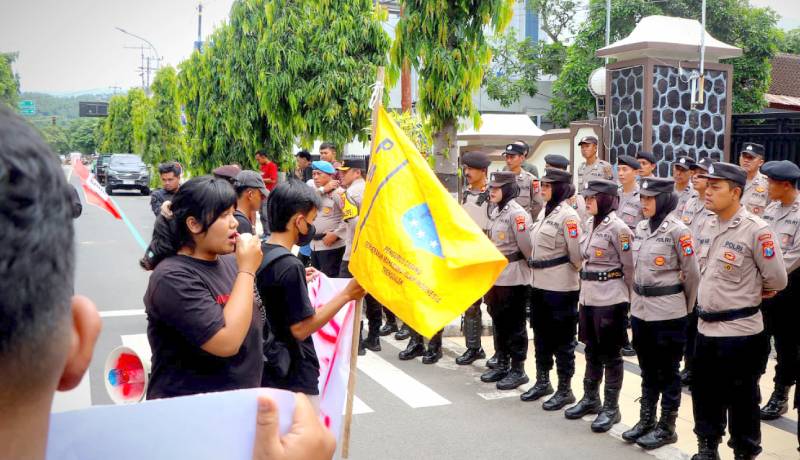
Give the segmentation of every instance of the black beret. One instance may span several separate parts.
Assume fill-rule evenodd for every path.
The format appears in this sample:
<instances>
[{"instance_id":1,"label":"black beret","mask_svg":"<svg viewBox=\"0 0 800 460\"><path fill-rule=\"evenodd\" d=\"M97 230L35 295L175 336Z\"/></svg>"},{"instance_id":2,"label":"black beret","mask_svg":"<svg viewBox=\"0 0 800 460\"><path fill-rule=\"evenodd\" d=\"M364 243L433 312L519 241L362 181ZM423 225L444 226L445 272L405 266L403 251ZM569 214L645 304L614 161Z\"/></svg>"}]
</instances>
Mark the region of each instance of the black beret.
<instances>
[{"instance_id":1,"label":"black beret","mask_svg":"<svg viewBox=\"0 0 800 460\"><path fill-rule=\"evenodd\" d=\"M565 157L561 155L550 154L545 156L544 160L546 164L554 167L564 169L568 168L570 161Z\"/></svg>"},{"instance_id":2,"label":"black beret","mask_svg":"<svg viewBox=\"0 0 800 460\"><path fill-rule=\"evenodd\" d=\"M764 164L761 168L761 172L768 176L771 179L781 181L789 181L794 182L800 179L800 167L791 161L785 160L780 161L771 161Z\"/></svg>"},{"instance_id":3,"label":"black beret","mask_svg":"<svg viewBox=\"0 0 800 460\"><path fill-rule=\"evenodd\" d=\"M507 144L503 155L510 154L515 154L526 155L527 153L525 146L514 143L510 143L512 144Z\"/></svg>"},{"instance_id":4,"label":"black beret","mask_svg":"<svg viewBox=\"0 0 800 460\"><path fill-rule=\"evenodd\" d=\"M599 193L603 193L614 196L618 196L618 190L619 186L615 182L604 179L591 179L588 183L586 188L581 193L585 196L593 196Z\"/></svg>"},{"instance_id":5,"label":"black beret","mask_svg":"<svg viewBox=\"0 0 800 460\"><path fill-rule=\"evenodd\" d=\"M468 152L462 156L462 164L469 167L477 169L487 169L491 162L489 158L485 153L479 152Z\"/></svg>"},{"instance_id":6,"label":"black beret","mask_svg":"<svg viewBox=\"0 0 800 460\"><path fill-rule=\"evenodd\" d=\"M641 169L641 166L635 158L631 156L627 155L620 155L618 158L618 165L623 165L628 166L636 170Z\"/></svg>"},{"instance_id":7,"label":"black beret","mask_svg":"<svg viewBox=\"0 0 800 460\"><path fill-rule=\"evenodd\" d=\"M564 170L556 168L546 168L546 173L544 177L542 177L541 182L551 183L556 182L567 183L571 183L572 179L572 174Z\"/></svg>"},{"instance_id":8,"label":"black beret","mask_svg":"<svg viewBox=\"0 0 800 460\"><path fill-rule=\"evenodd\" d=\"M645 196L655 196L664 193L670 193L674 191L674 180L670 178L649 177L643 178L640 184L639 194Z\"/></svg>"},{"instance_id":9,"label":"black beret","mask_svg":"<svg viewBox=\"0 0 800 460\"><path fill-rule=\"evenodd\" d=\"M761 157L763 160L765 153L765 149L763 145L755 143L744 143L741 148L740 153L744 154L744 153L752 155Z\"/></svg>"},{"instance_id":10,"label":"black beret","mask_svg":"<svg viewBox=\"0 0 800 460\"><path fill-rule=\"evenodd\" d=\"M503 185L516 182L516 176L513 172L509 171L500 171L491 173L491 176L489 186L492 187L500 187Z\"/></svg>"},{"instance_id":11,"label":"black beret","mask_svg":"<svg viewBox=\"0 0 800 460\"><path fill-rule=\"evenodd\" d=\"M747 174L740 166L724 162L716 162L709 166L708 172L699 176L709 179L720 179L733 181L743 187L746 185Z\"/></svg>"},{"instance_id":12,"label":"black beret","mask_svg":"<svg viewBox=\"0 0 800 460\"><path fill-rule=\"evenodd\" d=\"M657 162L655 155L651 152L645 151L641 151L636 154L636 158L639 159L643 159L653 164L656 164Z\"/></svg>"}]
</instances>

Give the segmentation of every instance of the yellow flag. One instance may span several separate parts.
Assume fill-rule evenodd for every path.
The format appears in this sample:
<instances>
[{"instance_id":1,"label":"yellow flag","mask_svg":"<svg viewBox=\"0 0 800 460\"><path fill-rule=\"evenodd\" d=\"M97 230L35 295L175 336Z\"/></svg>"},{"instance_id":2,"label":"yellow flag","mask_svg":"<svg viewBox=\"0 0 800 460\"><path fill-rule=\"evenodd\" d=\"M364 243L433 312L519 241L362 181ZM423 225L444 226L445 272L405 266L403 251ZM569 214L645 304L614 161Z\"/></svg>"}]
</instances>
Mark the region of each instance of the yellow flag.
<instances>
[{"instance_id":1,"label":"yellow flag","mask_svg":"<svg viewBox=\"0 0 800 460\"><path fill-rule=\"evenodd\" d=\"M383 305L387 307L417 332L430 337L463 312L486 292L507 265L507 261L469 216L444 188L407 136L390 118L381 107L377 119L376 141L371 157L366 187L360 211L349 268L360 284Z\"/></svg>"}]
</instances>

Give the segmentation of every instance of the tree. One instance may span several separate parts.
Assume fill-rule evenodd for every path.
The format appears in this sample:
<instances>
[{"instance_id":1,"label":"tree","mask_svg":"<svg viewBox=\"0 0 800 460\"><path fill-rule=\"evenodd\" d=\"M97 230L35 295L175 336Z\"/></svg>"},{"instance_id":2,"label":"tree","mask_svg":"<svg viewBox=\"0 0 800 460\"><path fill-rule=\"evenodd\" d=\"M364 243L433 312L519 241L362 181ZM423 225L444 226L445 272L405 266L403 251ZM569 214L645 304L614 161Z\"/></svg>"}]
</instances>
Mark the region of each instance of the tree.
<instances>
[{"instance_id":1,"label":"tree","mask_svg":"<svg viewBox=\"0 0 800 460\"><path fill-rule=\"evenodd\" d=\"M151 108L151 102L142 88L133 88L128 92L127 101L130 111L131 137L132 143L130 153L142 154L144 153L146 133L146 123L150 114Z\"/></svg>"},{"instance_id":2,"label":"tree","mask_svg":"<svg viewBox=\"0 0 800 460\"><path fill-rule=\"evenodd\" d=\"M148 164L154 165L175 159L185 164L185 144L179 103L177 97L177 75L174 67L168 66L160 69L156 74L151 87L152 93L151 107L145 122L143 154L143 161Z\"/></svg>"},{"instance_id":3,"label":"tree","mask_svg":"<svg viewBox=\"0 0 800 460\"><path fill-rule=\"evenodd\" d=\"M796 54L800 54L800 28L795 28L784 33L780 45L780 51L785 53Z\"/></svg>"},{"instance_id":4,"label":"tree","mask_svg":"<svg viewBox=\"0 0 800 460\"><path fill-rule=\"evenodd\" d=\"M489 66L484 75L483 85L491 99L499 101L505 108L519 100L522 95L535 96L538 90L537 83L539 72L537 54L537 48L530 39L517 40L513 29L507 33L490 40L492 56Z\"/></svg>"},{"instance_id":5,"label":"tree","mask_svg":"<svg viewBox=\"0 0 800 460\"><path fill-rule=\"evenodd\" d=\"M69 139L69 143L73 151L78 151L87 154L93 154L97 147L95 132L100 123L98 118L76 119L69 123L66 131Z\"/></svg>"},{"instance_id":6,"label":"tree","mask_svg":"<svg viewBox=\"0 0 800 460\"><path fill-rule=\"evenodd\" d=\"M747 112L760 111L765 105L764 94L769 88L771 67L769 61L777 50L780 34L776 27L777 17L771 9L750 7L747 0L707 0L707 31L718 40L743 48L743 56L725 61L733 65L733 112ZM603 61L595 56L595 51L605 45L605 0L590 0L587 21L582 24L574 41L567 50L566 58L558 79L553 86L553 96L550 117L557 126L566 126L571 121L586 118L589 113L594 111L594 100L587 88L588 77L592 70L603 65ZM701 0L673 0L657 3L646 0L613 0L611 14L611 42L616 41L628 35L642 17L658 14L699 20L701 15Z\"/></svg>"},{"instance_id":7,"label":"tree","mask_svg":"<svg viewBox=\"0 0 800 460\"><path fill-rule=\"evenodd\" d=\"M111 98L108 109L108 115L103 126L103 141L100 150L106 153L128 153L133 151L133 131L131 119L131 111L129 102L129 98L124 95L118 95Z\"/></svg>"},{"instance_id":8,"label":"tree","mask_svg":"<svg viewBox=\"0 0 800 460\"><path fill-rule=\"evenodd\" d=\"M13 108L17 107L19 100L19 77L13 71L11 65L16 59L18 53L0 53L0 103L4 103Z\"/></svg>"},{"instance_id":9,"label":"tree","mask_svg":"<svg viewBox=\"0 0 800 460\"><path fill-rule=\"evenodd\" d=\"M452 193L457 189L457 168L456 127L459 117L470 117L476 128L480 123L480 118L471 96L481 85L485 68L490 59L490 50L484 34L484 27L489 25L495 35L500 35L512 17L513 0L454 0L446 2L435 0L401 0L404 8L404 16L398 21L395 32L396 37L391 50L390 80L393 84L397 79L404 58L408 58L419 74L419 96L417 107L430 121L434 136L434 152L437 175Z\"/></svg>"},{"instance_id":10,"label":"tree","mask_svg":"<svg viewBox=\"0 0 800 460\"><path fill-rule=\"evenodd\" d=\"M72 151L67 132L62 126L52 125L47 125L40 129L41 135L55 153L62 154L66 154Z\"/></svg>"}]
</instances>

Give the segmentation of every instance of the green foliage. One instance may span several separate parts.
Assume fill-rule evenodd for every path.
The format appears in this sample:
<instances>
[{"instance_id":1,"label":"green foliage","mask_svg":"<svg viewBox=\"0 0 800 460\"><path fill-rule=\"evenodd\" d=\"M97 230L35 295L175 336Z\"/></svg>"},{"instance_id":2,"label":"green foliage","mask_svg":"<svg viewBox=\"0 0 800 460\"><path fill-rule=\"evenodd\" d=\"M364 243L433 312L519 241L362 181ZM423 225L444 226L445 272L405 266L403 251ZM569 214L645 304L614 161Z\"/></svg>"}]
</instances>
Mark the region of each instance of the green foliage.
<instances>
[{"instance_id":1,"label":"green foliage","mask_svg":"<svg viewBox=\"0 0 800 460\"><path fill-rule=\"evenodd\" d=\"M17 57L17 53L0 53L0 103L8 104L11 107L16 108L19 100L19 77L13 71L11 66Z\"/></svg>"},{"instance_id":2,"label":"green foliage","mask_svg":"<svg viewBox=\"0 0 800 460\"><path fill-rule=\"evenodd\" d=\"M154 166L167 161L176 160L184 164L186 160L185 155L186 150L181 119L180 107L177 97L177 75L174 68L170 66L160 69L156 74L151 86L152 96L149 112L145 122L144 133L143 162Z\"/></svg>"},{"instance_id":3,"label":"green foliage","mask_svg":"<svg viewBox=\"0 0 800 460\"><path fill-rule=\"evenodd\" d=\"M393 120L405 133L414 143L419 152L425 157L429 157L432 152L433 143L429 124L420 115L407 112L399 112L391 111L389 114Z\"/></svg>"},{"instance_id":4,"label":"green foliage","mask_svg":"<svg viewBox=\"0 0 800 460\"><path fill-rule=\"evenodd\" d=\"M416 108L429 118L434 131L439 131L461 117L471 117L475 125L479 126L479 115L471 96L481 86L485 67L490 60L491 54L484 32L484 26L490 26L494 34L499 35L507 25L512 15L513 0L401 0L405 15L398 21L395 32L396 37L391 50L390 80L392 84L396 81L404 58L408 59L419 75L419 97ZM451 139L447 142L451 145L456 139Z\"/></svg>"},{"instance_id":5,"label":"green foliage","mask_svg":"<svg viewBox=\"0 0 800 460\"><path fill-rule=\"evenodd\" d=\"M47 125L40 129L40 132L43 138L55 153L62 154L66 154L71 151L70 144L70 140L67 131L63 127L56 125Z\"/></svg>"},{"instance_id":6,"label":"green foliage","mask_svg":"<svg viewBox=\"0 0 800 460\"><path fill-rule=\"evenodd\" d=\"M128 91L127 100L130 111L130 115L132 147L130 153L142 154L144 152L146 132L145 124L151 111L151 102L141 88L135 88Z\"/></svg>"},{"instance_id":7,"label":"green foliage","mask_svg":"<svg viewBox=\"0 0 800 460\"><path fill-rule=\"evenodd\" d=\"M109 102L108 113L103 126L103 141L99 150L104 153L129 153L133 151L133 125L131 117L131 109L128 96L123 95L118 95L111 98Z\"/></svg>"},{"instance_id":8,"label":"green foliage","mask_svg":"<svg viewBox=\"0 0 800 460\"><path fill-rule=\"evenodd\" d=\"M70 147L70 151L78 151L84 154L93 154L97 147L95 133L98 127L102 125L100 118L79 118L71 121L67 127L67 131Z\"/></svg>"},{"instance_id":9,"label":"green foliage","mask_svg":"<svg viewBox=\"0 0 800 460\"><path fill-rule=\"evenodd\" d=\"M796 28L785 32L784 31L782 39L780 43L780 51L785 53L796 54L800 54L800 28Z\"/></svg>"},{"instance_id":10,"label":"green foliage","mask_svg":"<svg viewBox=\"0 0 800 460\"><path fill-rule=\"evenodd\" d=\"M483 85L491 99L499 101L505 108L516 102L524 95L532 97L536 95L538 90L536 82L539 73L538 48L531 40L525 38L518 40L515 32L512 28L508 33L491 39L492 58L489 67L485 72Z\"/></svg>"},{"instance_id":11,"label":"green foliage","mask_svg":"<svg viewBox=\"0 0 800 460\"><path fill-rule=\"evenodd\" d=\"M79 101L85 101L100 102L109 100L112 95L106 94L88 94L77 96L56 96L49 94L33 92L24 92L20 95L20 99L27 100L32 100L36 103L37 116L30 118L35 120L38 116L45 117L49 123L51 116L57 116L57 123L65 123L70 120L79 118Z\"/></svg>"},{"instance_id":12,"label":"green foliage","mask_svg":"<svg viewBox=\"0 0 800 460\"><path fill-rule=\"evenodd\" d=\"M538 14L540 22L540 27L550 39L553 44L559 45L563 46L562 39L564 34L570 34L574 33L574 20L577 8L581 2L574 0L528 0L526 3L528 8Z\"/></svg>"},{"instance_id":13,"label":"green foliage","mask_svg":"<svg viewBox=\"0 0 800 460\"><path fill-rule=\"evenodd\" d=\"M760 111L765 106L764 95L769 86L771 67L769 61L776 51L780 38L780 32L776 27L777 15L769 8L752 8L747 0L707 0L707 31L718 40L743 48L744 55L727 61L734 66L733 109L735 113ZM605 0L590 0L587 21L581 25L574 42L567 51L566 58L558 79L554 84L552 106L550 117L557 126L567 126L570 121L586 118L594 109L594 101L587 88L588 77L592 70L603 65L603 60L594 57L595 51L605 45ZM611 42L616 41L628 35L642 17L656 14L700 20L701 0L673 0L657 3L646 0L613 0L612 7Z\"/></svg>"}]
</instances>

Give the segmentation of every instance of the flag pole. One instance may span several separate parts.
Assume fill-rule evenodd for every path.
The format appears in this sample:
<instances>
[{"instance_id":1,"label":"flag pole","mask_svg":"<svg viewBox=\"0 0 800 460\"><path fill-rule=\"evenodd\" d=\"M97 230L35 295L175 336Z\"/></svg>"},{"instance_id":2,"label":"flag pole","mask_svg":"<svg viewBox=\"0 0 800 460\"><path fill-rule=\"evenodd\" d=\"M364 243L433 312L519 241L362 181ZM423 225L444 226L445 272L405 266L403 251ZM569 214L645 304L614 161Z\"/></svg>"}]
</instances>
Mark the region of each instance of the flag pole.
<instances>
[{"instance_id":1,"label":"flag pole","mask_svg":"<svg viewBox=\"0 0 800 460\"><path fill-rule=\"evenodd\" d=\"M357 371L357 363L362 312L362 307L364 303L363 297L357 304L357 308L353 317L353 328L348 386L342 435L342 458L346 459L349 458L349 449L354 395ZM383 89L385 69L382 66L377 68L377 74L374 92L372 98L372 120L370 150L370 156L374 151L376 146L377 116L382 105L383 95ZM358 329L359 333L355 333Z\"/></svg>"}]
</instances>

